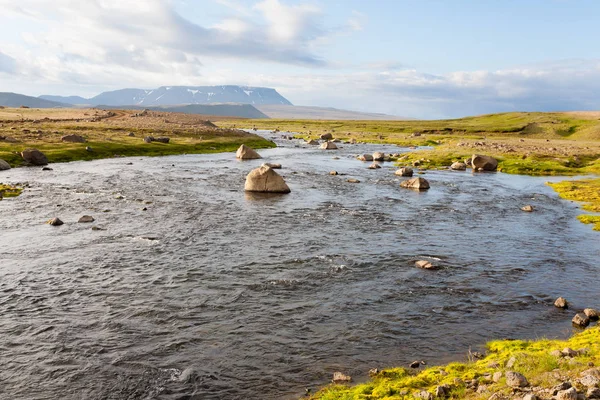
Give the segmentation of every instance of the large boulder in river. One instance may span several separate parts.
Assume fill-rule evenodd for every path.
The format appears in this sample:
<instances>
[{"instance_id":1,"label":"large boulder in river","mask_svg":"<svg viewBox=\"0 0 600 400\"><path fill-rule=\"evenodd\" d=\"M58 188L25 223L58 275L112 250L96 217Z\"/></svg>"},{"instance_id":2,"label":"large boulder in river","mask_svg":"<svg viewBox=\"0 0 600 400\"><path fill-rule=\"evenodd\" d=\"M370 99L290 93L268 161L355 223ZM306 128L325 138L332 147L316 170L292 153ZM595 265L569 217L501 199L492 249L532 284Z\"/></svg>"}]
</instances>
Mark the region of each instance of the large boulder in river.
<instances>
[{"instance_id":1,"label":"large boulder in river","mask_svg":"<svg viewBox=\"0 0 600 400\"><path fill-rule=\"evenodd\" d=\"M0 160L0 171L11 169L11 166L5 161L1 159Z\"/></svg>"},{"instance_id":2,"label":"large boulder in river","mask_svg":"<svg viewBox=\"0 0 600 400\"><path fill-rule=\"evenodd\" d=\"M385 157L386 157L384 153L380 152L376 152L372 154L373 161L384 161Z\"/></svg>"},{"instance_id":3,"label":"large boulder in river","mask_svg":"<svg viewBox=\"0 0 600 400\"><path fill-rule=\"evenodd\" d=\"M66 135L61 137L61 141L65 142L78 143L85 143L86 141L84 137L79 135L73 134L69 134L71 135Z\"/></svg>"},{"instance_id":4,"label":"large boulder in river","mask_svg":"<svg viewBox=\"0 0 600 400\"><path fill-rule=\"evenodd\" d=\"M333 139L333 135L330 133L326 133L321 135L320 134L320 139L323 140L324 140L328 141Z\"/></svg>"},{"instance_id":5,"label":"large boulder in river","mask_svg":"<svg viewBox=\"0 0 600 400\"><path fill-rule=\"evenodd\" d=\"M413 173L413 169L409 167L402 167L395 172L395 175L398 175L404 177L412 177L414 172Z\"/></svg>"},{"instance_id":6,"label":"large boulder in river","mask_svg":"<svg viewBox=\"0 0 600 400\"><path fill-rule=\"evenodd\" d=\"M269 166L264 165L253 170L247 175L245 185L245 191L251 192L274 193L288 193L291 191L282 177Z\"/></svg>"},{"instance_id":7,"label":"large boulder in river","mask_svg":"<svg viewBox=\"0 0 600 400\"><path fill-rule=\"evenodd\" d=\"M236 153L236 158L241 159L247 160L250 159L260 159L262 158L256 151L249 147L243 144L238 148L238 149Z\"/></svg>"},{"instance_id":8,"label":"large boulder in river","mask_svg":"<svg viewBox=\"0 0 600 400\"><path fill-rule=\"evenodd\" d=\"M490 156L480 155L473 155L470 161L474 171L495 171L498 165L498 161L494 158Z\"/></svg>"},{"instance_id":9,"label":"large boulder in river","mask_svg":"<svg viewBox=\"0 0 600 400\"><path fill-rule=\"evenodd\" d=\"M425 179L420 177L416 177L402 182L400 185L401 187L418 190L428 190L430 187L429 182Z\"/></svg>"},{"instance_id":10,"label":"large boulder in river","mask_svg":"<svg viewBox=\"0 0 600 400\"><path fill-rule=\"evenodd\" d=\"M37 149L30 148L25 150L21 152L21 156L24 161L32 165L39 166L46 165L48 164L48 160L44 153L43 153Z\"/></svg>"},{"instance_id":11,"label":"large boulder in river","mask_svg":"<svg viewBox=\"0 0 600 400\"><path fill-rule=\"evenodd\" d=\"M331 150L335 150L339 148L334 144L336 143L330 142L326 142L322 144L321 143L320 149Z\"/></svg>"}]
</instances>

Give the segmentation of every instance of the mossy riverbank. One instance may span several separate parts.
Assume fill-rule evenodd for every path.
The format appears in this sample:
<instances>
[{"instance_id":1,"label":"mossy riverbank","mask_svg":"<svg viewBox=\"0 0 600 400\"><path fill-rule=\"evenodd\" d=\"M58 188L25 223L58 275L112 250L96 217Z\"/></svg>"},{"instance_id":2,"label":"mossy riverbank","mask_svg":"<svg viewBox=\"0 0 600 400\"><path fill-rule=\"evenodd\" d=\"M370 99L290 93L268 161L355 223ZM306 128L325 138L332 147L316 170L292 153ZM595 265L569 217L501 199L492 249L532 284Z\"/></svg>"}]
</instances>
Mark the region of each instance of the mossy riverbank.
<instances>
[{"instance_id":1,"label":"mossy riverbank","mask_svg":"<svg viewBox=\"0 0 600 400\"><path fill-rule=\"evenodd\" d=\"M589 389L579 381L587 372L600 376L600 370L590 372L590 367L600 365L600 328L596 326L575 335L567 340L501 340L489 342L487 346L487 353L484 358L462 363L451 363L444 366L433 366L417 372L406 368L395 368L372 372L372 381L354 386L334 384L324 388L309 398L313 400L374 400L450 398L457 399L494 399L521 399L528 394L535 394L536 398L551 398L556 386L568 382L574 386L578 392L585 393ZM522 374L529 383L517 388L506 381L508 371Z\"/></svg>"},{"instance_id":2,"label":"mossy riverbank","mask_svg":"<svg viewBox=\"0 0 600 400\"><path fill-rule=\"evenodd\" d=\"M600 178L595 179L590 179L571 181L566 181L555 183L548 183L562 198L583 203L582 209L588 211L595 213L600 213ZM578 218L581 222L594 225L593 230L600 231L600 215L582 214Z\"/></svg>"}]
</instances>

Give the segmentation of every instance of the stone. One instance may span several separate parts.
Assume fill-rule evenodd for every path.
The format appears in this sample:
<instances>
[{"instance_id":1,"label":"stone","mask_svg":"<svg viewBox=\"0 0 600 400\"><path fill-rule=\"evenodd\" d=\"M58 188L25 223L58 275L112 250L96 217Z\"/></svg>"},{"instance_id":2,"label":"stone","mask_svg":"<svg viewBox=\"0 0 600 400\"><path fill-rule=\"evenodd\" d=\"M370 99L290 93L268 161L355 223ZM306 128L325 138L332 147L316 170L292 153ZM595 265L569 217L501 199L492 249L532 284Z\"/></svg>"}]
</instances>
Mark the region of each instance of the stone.
<instances>
[{"instance_id":1,"label":"stone","mask_svg":"<svg viewBox=\"0 0 600 400\"><path fill-rule=\"evenodd\" d=\"M333 135L330 133L327 133L320 135L320 139L323 140L328 141L333 139Z\"/></svg>"},{"instance_id":2,"label":"stone","mask_svg":"<svg viewBox=\"0 0 600 400\"><path fill-rule=\"evenodd\" d=\"M131 137L135 137L135 134L133 132L129 132L128 136Z\"/></svg>"},{"instance_id":3,"label":"stone","mask_svg":"<svg viewBox=\"0 0 600 400\"><path fill-rule=\"evenodd\" d=\"M589 388L586 394L587 398L590 399L600 399L600 389L598 388Z\"/></svg>"},{"instance_id":4,"label":"stone","mask_svg":"<svg viewBox=\"0 0 600 400\"><path fill-rule=\"evenodd\" d=\"M315 140L310 140L306 142L306 144L311 145L319 145L319 142Z\"/></svg>"},{"instance_id":5,"label":"stone","mask_svg":"<svg viewBox=\"0 0 600 400\"><path fill-rule=\"evenodd\" d=\"M58 218L56 217L47 221L46 223L53 226L59 226L64 224L64 222Z\"/></svg>"},{"instance_id":6,"label":"stone","mask_svg":"<svg viewBox=\"0 0 600 400\"><path fill-rule=\"evenodd\" d=\"M382 152L374 152L372 155L373 161L384 161L385 157L386 157L384 153Z\"/></svg>"},{"instance_id":7,"label":"stone","mask_svg":"<svg viewBox=\"0 0 600 400\"><path fill-rule=\"evenodd\" d=\"M550 352L550 355L555 357L558 358L562 357L563 356L561 351L559 350L554 350Z\"/></svg>"},{"instance_id":8,"label":"stone","mask_svg":"<svg viewBox=\"0 0 600 400\"><path fill-rule=\"evenodd\" d=\"M263 163L262 166L266 166L271 168L274 169L281 169L282 167L282 165L277 163Z\"/></svg>"},{"instance_id":9,"label":"stone","mask_svg":"<svg viewBox=\"0 0 600 400\"><path fill-rule=\"evenodd\" d=\"M589 317L585 314L583 313L578 313L573 317L572 322L573 324L580 327L586 327L589 325L590 321Z\"/></svg>"},{"instance_id":10,"label":"stone","mask_svg":"<svg viewBox=\"0 0 600 400\"><path fill-rule=\"evenodd\" d=\"M30 148L25 150L21 152L21 156L24 161L32 165L39 166L48 165L48 160L44 153L43 153L37 149Z\"/></svg>"},{"instance_id":11,"label":"stone","mask_svg":"<svg viewBox=\"0 0 600 400\"><path fill-rule=\"evenodd\" d=\"M356 144L357 142L358 141L354 138L351 138L349 142L351 144Z\"/></svg>"},{"instance_id":12,"label":"stone","mask_svg":"<svg viewBox=\"0 0 600 400\"><path fill-rule=\"evenodd\" d=\"M335 383L345 383L353 381L351 380L353 379L349 376L342 373L343 372L336 371L335 373L334 371L332 382Z\"/></svg>"},{"instance_id":13,"label":"stone","mask_svg":"<svg viewBox=\"0 0 600 400\"><path fill-rule=\"evenodd\" d=\"M529 384L526 378L521 374L517 372L512 371L508 371L507 373L506 371L506 383L508 386L513 388L524 387L528 386Z\"/></svg>"},{"instance_id":14,"label":"stone","mask_svg":"<svg viewBox=\"0 0 600 400\"><path fill-rule=\"evenodd\" d=\"M600 387L600 378L597 377L593 375L585 375L578 381L584 386L590 388L596 388Z\"/></svg>"},{"instance_id":15,"label":"stone","mask_svg":"<svg viewBox=\"0 0 600 400\"><path fill-rule=\"evenodd\" d=\"M247 175L245 185L245 191L251 192L274 193L290 193L290 190L284 179L271 168L267 166L263 166L253 170Z\"/></svg>"},{"instance_id":16,"label":"stone","mask_svg":"<svg viewBox=\"0 0 600 400\"><path fill-rule=\"evenodd\" d=\"M474 154L471 159L471 164L474 170L493 171L497 170L498 162L495 158L488 156L482 155L478 155Z\"/></svg>"},{"instance_id":17,"label":"stone","mask_svg":"<svg viewBox=\"0 0 600 400\"><path fill-rule=\"evenodd\" d=\"M562 297L560 297L555 300L554 305L555 307L563 309L567 309L568 307L568 303L566 299Z\"/></svg>"},{"instance_id":18,"label":"stone","mask_svg":"<svg viewBox=\"0 0 600 400\"><path fill-rule=\"evenodd\" d=\"M529 393L525 395L522 400L536 400L540 399L533 393Z\"/></svg>"},{"instance_id":19,"label":"stone","mask_svg":"<svg viewBox=\"0 0 600 400\"><path fill-rule=\"evenodd\" d=\"M350 178L346 180L348 181L346 182L351 183L360 183L360 180L352 178Z\"/></svg>"},{"instance_id":20,"label":"stone","mask_svg":"<svg viewBox=\"0 0 600 400\"><path fill-rule=\"evenodd\" d=\"M494 373L492 377L493 382L497 383L498 382L499 382L503 375L504 374L500 371L498 371Z\"/></svg>"},{"instance_id":21,"label":"stone","mask_svg":"<svg viewBox=\"0 0 600 400\"><path fill-rule=\"evenodd\" d=\"M437 269L432 263L426 260L420 260L415 262L415 265L420 268L425 269L431 269L429 270Z\"/></svg>"},{"instance_id":22,"label":"stone","mask_svg":"<svg viewBox=\"0 0 600 400\"><path fill-rule=\"evenodd\" d=\"M170 142L170 138L166 137L158 137L153 140L160 143L163 143L168 144Z\"/></svg>"},{"instance_id":23,"label":"stone","mask_svg":"<svg viewBox=\"0 0 600 400\"><path fill-rule=\"evenodd\" d=\"M435 394L434 392L436 398L444 398L449 397L451 391L451 387L447 384L443 384L436 387L435 392Z\"/></svg>"},{"instance_id":24,"label":"stone","mask_svg":"<svg viewBox=\"0 0 600 400\"><path fill-rule=\"evenodd\" d=\"M80 223L90 223L95 221L95 219L91 216L87 215L83 215L85 216L80 217L78 221Z\"/></svg>"},{"instance_id":25,"label":"stone","mask_svg":"<svg viewBox=\"0 0 600 400\"><path fill-rule=\"evenodd\" d=\"M381 167L381 165L377 163L373 163L367 168L370 169L380 169Z\"/></svg>"},{"instance_id":26,"label":"stone","mask_svg":"<svg viewBox=\"0 0 600 400\"><path fill-rule=\"evenodd\" d=\"M7 170L11 169L11 166L4 160L0 159L0 171Z\"/></svg>"},{"instance_id":27,"label":"stone","mask_svg":"<svg viewBox=\"0 0 600 400\"><path fill-rule=\"evenodd\" d=\"M577 392L575 388L571 387L570 389L560 391L555 395L556 400L577 400L578 396Z\"/></svg>"},{"instance_id":28,"label":"stone","mask_svg":"<svg viewBox=\"0 0 600 400\"><path fill-rule=\"evenodd\" d=\"M433 395L429 392L425 391L421 391L416 393L413 396L419 399L426 400L433 400Z\"/></svg>"},{"instance_id":29,"label":"stone","mask_svg":"<svg viewBox=\"0 0 600 400\"><path fill-rule=\"evenodd\" d=\"M364 154L357 157L360 161L373 161L373 156L369 154Z\"/></svg>"},{"instance_id":30,"label":"stone","mask_svg":"<svg viewBox=\"0 0 600 400\"><path fill-rule=\"evenodd\" d=\"M450 169L455 170L462 171L466 170L466 164L462 162L454 162L450 167Z\"/></svg>"},{"instance_id":31,"label":"stone","mask_svg":"<svg viewBox=\"0 0 600 400\"><path fill-rule=\"evenodd\" d=\"M238 149L236 153L236 158L244 160L255 159L260 159L262 158L256 151L249 147L243 144L238 148Z\"/></svg>"},{"instance_id":32,"label":"stone","mask_svg":"<svg viewBox=\"0 0 600 400\"><path fill-rule=\"evenodd\" d=\"M401 187L406 188L422 191L423 190L428 190L430 187L429 182L425 179L420 177L416 177L402 182L400 185Z\"/></svg>"},{"instance_id":33,"label":"stone","mask_svg":"<svg viewBox=\"0 0 600 400\"><path fill-rule=\"evenodd\" d=\"M513 356L507 361L505 367L509 369L514 367L514 366L516 363L516 358Z\"/></svg>"},{"instance_id":34,"label":"stone","mask_svg":"<svg viewBox=\"0 0 600 400\"><path fill-rule=\"evenodd\" d=\"M591 321L595 321L599 320L600 316L600 311L590 308L585 308L583 312Z\"/></svg>"},{"instance_id":35,"label":"stone","mask_svg":"<svg viewBox=\"0 0 600 400\"><path fill-rule=\"evenodd\" d=\"M78 143L85 143L86 141L84 137L79 135L73 134L69 134L71 135L66 135L61 137L61 141L65 142Z\"/></svg>"},{"instance_id":36,"label":"stone","mask_svg":"<svg viewBox=\"0 0 600 400\"><path fill-rule=\"evenodd\" d=\"M155 138L151 136L147 136L143 138L143 141L146 143L152 143L155 139Z\"/></svg>"},{"instance_id":37,"label":"stone","mask_svg":"<svg viewBox=\"0 0 600 400\"><path fill-rule=\"evenodd\" d=\"M568 348L564 348L561 352L561 355L565 357L574 357L578 355L578 352L572 349L567 347Z\"/></svg>"},{"instance_id":38,"label":"stone","mask_svg":"<svg viewBox=\"0 0 600 400\"><path fill-rule=\"evenodd\" d=\"M526 205L522 207L521 206L521 210L525 212L532 212L534 211L534 207L530 205Z\"/></svg>"},{"instance_id":39,"label":"stone","mask_svg":"<svg viewBox=\"0 0 600 400\"><path fill-rule=\"evenodd\" d=\"M330 171L329 174L330 175L334 176L339 174L338 173L337 171Z\"/></svg>"},{"instance_id":40,"label":"stone","mask_svg":"<svg viewBox=\"0 0 600 400\"><path fill-rule=\"evenodd\" d=\"M426 364L422 361L413 361L409 366L414 369L419 368L423 363L423 365Z\"/></svg>"},{"instance_id":41,"label":"stone","mask_svg":"<svg viewBox=\"0 0 600 400\"><path fill-rule=\"evenodd\" d=\"M321 149L328 150L336 150L339 148L334 144L336 143L330 142L329 141L321 144L319 148Z\"/></svg>"},{"instance_id":42,"label":"stone","mask_svg":"<svg viewBox=\"0 0 600 400\"><path fill-rule=\"evenodd\" d=\"M53 171L53 168L48 167L44 167L43 166L42 171Z\"/></svg>"},{"instance_id":43,"label":"stone","mask_svg":"<svg viewBox=\"0 0 600 400\"><path fill-rule=\"evenodd\" d=\"M93 150L90 146L86 146L85 150L89 152L93 152Z\"/></svg>"},{"instance_id":44,"label":"stone","mask_svg":"<svg viewBox=\"0 0 600 400\"><path fill-rule=\"evenodd\" d=\"M408 167L402 167L395 172L395 175L397 175L405 177L412 177L414 173L412 168Z\"/></svg>"}]
</instances>

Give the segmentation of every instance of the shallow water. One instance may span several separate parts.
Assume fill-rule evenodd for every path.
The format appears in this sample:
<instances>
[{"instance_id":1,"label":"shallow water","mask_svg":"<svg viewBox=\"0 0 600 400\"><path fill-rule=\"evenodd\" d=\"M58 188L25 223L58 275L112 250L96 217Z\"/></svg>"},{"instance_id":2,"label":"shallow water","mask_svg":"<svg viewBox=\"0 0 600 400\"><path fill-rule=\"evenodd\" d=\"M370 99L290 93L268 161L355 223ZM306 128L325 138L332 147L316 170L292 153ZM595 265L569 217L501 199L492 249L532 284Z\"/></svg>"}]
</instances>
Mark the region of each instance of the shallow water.
<instances>
[{"instance_id":1,"label":"shallow water","mask_svg":"<svg viewBox=\"0 0 600 400\"><path fill-rule=\"evenodd\" d=\"M490 173L431 171L425 175L433 188L421 193L400 188L391 163L378 170L369 170L351 155L378 150L397 153L408 149L376 145L346 145L339 151L325 151L284 140L279 148L260 151L265 160L236 161L232 153L155 158L123 158L52 165L53 171L25 167L2 173L3 182L28 182L31 186L19 198L0 201L0 354L4 363L0 373L2 399L294 399L328 382L336 369L362 380L370 368L405 365L416 359L433 363L463 359L469 347L476 347L493 338L565 337L571 333L571 313L553 309L552 302L558 296L567 297L574 309L599 306L598 267L600 235L576 220L578 205L562 200L539 178ZM292 194L268 198L243 193L245 174L265 161L283 163L282 173L292 190ZM416 269L414 261L426 258L443 267L438 272ZM60 227L45 226L44 221L58 215L66 224ZM87 213L97 220L92 224L77 224L77 219ZM536 206L536 213L525 213L518 209L527 203ZM346 183L348 177L359 178L360 184ZM329 176L330 169L348 175Z\"/></svg>"}]
</instances>

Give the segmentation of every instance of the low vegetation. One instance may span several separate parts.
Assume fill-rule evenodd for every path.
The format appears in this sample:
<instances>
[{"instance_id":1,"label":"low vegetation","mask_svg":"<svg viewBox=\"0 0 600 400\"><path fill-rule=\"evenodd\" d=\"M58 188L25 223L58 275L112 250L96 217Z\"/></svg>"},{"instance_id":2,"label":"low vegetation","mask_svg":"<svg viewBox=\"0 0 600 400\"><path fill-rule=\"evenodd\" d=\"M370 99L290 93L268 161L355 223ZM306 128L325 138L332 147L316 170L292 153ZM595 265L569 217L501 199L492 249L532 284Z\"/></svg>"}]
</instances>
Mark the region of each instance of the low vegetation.
<instances>
[{"instance_id":1,"label":"low vegetation","mask_svg":"<svg viewBox=\"0 0 600 400\"><path fill-rule=\"evenodd\" d=\"M451 363L444 366L436 366L417 372L404 368L396 368L373 372L372 381L354 386L334 384L325 388L309 398L316 400L340 400L413 399L435 397L436 389L441 386L445 389L447 398L458 399L488 399L497 392L496 399L513 398L515 390L506 384L506 371L517 372L525 376L529 383L528 390L539 393L549 393L551 398L553 386L569 381L581 391L585 391L583 386L577 383L581 373L589 368L600 363L600 327L594 327L577 334L565 341L543 339L530 341L518 340L505 340L493 341L487 344L487 354L484 358L463 363ZM523 394L514 398L522 398Z\"/></svg>"},{"instance_id":2,"label":"low vegetation","mask_svg":"<svg viewBox=\"0 0 600 400\"><path fill-rule=\"evenodd\" d=\"M552 188L559 193L562 198L583 203L582 208L585 210L596 213L600 213L600 178L596 179L590 179L571 181L566 181L555 183L548 183ZM582 222L588 224L594 224L594 230L600 231L600 215L583 214L577 218Z\"/></svg>"},{"instance_id":3,"label":"low vegetation","mask_svg":"<svg viewBox=\"0 0 600 400\"><path fill-rule=\"evenodd\" d=\"M3 198L15 197L20 195L22 191L22 189L15 186L0 183L0 201Z\"/></svg>"}]
</instances>

